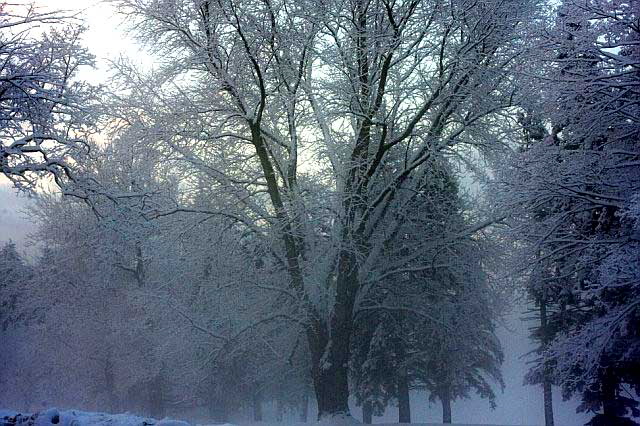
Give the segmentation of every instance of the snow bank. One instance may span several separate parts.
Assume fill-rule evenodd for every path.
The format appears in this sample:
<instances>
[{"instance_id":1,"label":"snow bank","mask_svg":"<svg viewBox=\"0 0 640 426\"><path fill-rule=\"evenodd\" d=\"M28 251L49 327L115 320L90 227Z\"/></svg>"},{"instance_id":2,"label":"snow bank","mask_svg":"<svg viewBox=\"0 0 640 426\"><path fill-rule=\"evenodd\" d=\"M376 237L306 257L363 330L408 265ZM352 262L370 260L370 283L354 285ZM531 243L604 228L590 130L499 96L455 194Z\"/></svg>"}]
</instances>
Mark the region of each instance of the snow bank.
<instances>
[{"instance_id":1,"label":"snow bank","mask_svg":"<svg viewBox=\"0 0 640 426\"><path fill-rule=\"evenodd\" d=\"M189 423L177 420L167 419L159 420L136 416L128 413L118 414L111 414L79 411L75 410L59 410L52 408L34 414L16 413L18 412L7 410L0 410L0 426L190 426Z\"/></svg>"}]
</instances>

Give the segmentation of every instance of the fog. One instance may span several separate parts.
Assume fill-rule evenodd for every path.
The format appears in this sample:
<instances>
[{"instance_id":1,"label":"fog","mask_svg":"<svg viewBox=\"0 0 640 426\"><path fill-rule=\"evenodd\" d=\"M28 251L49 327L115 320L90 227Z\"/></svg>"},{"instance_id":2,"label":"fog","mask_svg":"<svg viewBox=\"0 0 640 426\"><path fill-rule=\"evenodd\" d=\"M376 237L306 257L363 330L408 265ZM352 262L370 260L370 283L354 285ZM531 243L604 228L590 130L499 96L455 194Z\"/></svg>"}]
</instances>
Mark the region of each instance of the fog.
<instances>
[{"instance_id":1,"label":"fog","mask_svg":"<svg viewBox=\"0 0 640 426\"><path fill-rule=\"evenodd\" d=\"M28 201L27 197L17 195L16 191L12 189L6 181L0 176L0 232L3 242L11 240L17 243L21 250L26 250L28 243L28 234L35 229L24 216L23 209L28 205Z\"/></svg>"},{"instance_id":2,"label":"fog","mask_svg":"<svg viewBox=\"0 0 640 426\"><path fill-rule=\"evenodd\" d=\"M529 323L524 320L523 306L514 306L499 327L497 333L504 348L508 348L505 361L502 367L505 381L504 392L498 392L496 400L496 408L492 410L486 400L475 397L455 402L453 406L454 421L458 423L470 423L520 425L540 425L544 423L542 393L540 386L523 385L524 374L527 370L527 360L532 358L526 356L534 347L528 336ZM6 182L0 189L0 234L4 241L13 240L21 250L30 251L27 235L35 229L30 221L25 217L24 210L30 208L29 200L15 191ZM438 403L428 401L428 395L418 391L411 391L411 403L415 422L438 422L442 417L442 409ZM562 426L575 426L584 424L588 419L588 415L576 413L577 401L563 401L558 389L555 389L554 400L556 424ZM80 409L101 409L95 406L87 406L83 398L73 401L74 395L51 395L46 401L34 401L28 406L4 407L29 411L41 409L43 402L47 405ZM4 332L3 336L4 354L10 354L19 343L21 330L13 333ZM391 422L397 421L397 408L389 407L384 416L374 418L376 423ZM30 360L27 354L24 359L20 359L20 371L5 370L4 374L17 374L25 369L34 368L32 362L43 362ZM277 414L275 405L265 406L265 420L275 420ZM0 394L0 401L12 400L13 390L5 386ZM355 416L359 417L361 409L352 403L352 409ZM61 366L52 364L43 368L53 372ZM135 407L127 407L126 402L122 410L136 412ZM34 382L32 390L42 385ZM297 420L295 412L290 420ZM61 371L69 371L63 367Z\"/></svg>"}]
</instances>

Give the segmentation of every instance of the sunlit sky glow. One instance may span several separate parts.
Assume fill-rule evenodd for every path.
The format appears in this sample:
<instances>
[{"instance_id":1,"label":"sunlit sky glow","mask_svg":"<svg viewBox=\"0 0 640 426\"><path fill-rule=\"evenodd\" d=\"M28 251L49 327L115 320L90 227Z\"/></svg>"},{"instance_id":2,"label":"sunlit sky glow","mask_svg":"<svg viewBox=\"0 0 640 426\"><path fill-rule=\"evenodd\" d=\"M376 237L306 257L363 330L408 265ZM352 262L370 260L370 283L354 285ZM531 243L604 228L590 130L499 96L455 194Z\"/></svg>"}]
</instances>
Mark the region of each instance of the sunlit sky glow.
<instances>
[{"instance_id":1,"label":"sunlit sky glow","mask_svg":"<svg viewBox=\"0 0 640 426\"><path fill-rule=\"evenodd\" d=\"M35 5L47 10L64 10L78 16L88 28L83 38L85 45L96 58L96 70L83 70L81 77L95 84L103 82L109 76L109 62L117 59L121 56L125 56L142 65L150 66L150 57L128 36L126 24L108 1L62 0L36 0Z\"/></svg>"}]
</instances>

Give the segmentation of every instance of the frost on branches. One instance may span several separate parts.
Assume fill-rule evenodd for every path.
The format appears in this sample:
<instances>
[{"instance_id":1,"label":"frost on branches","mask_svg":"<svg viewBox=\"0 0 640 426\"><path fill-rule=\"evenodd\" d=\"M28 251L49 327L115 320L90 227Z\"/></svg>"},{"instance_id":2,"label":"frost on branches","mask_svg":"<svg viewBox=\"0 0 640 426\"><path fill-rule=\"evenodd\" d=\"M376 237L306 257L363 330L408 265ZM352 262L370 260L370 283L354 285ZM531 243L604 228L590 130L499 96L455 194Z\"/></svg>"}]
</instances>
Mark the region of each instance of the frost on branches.
<instances>
[{"instance_id":1,"label":"frost on branches","mask_svg":"<svg viewBox=\"0 0 640 426\"><path fill-rule=\"evenodd\" d=\"M80 68L92 64L93 59L79 43L83 28L60 12L43 11L32 5L0 2L0 170L19 187L30 188L36 184L35 175L50 174L60 182L70 176L74 156L87 151L84 141L93 125L88 108L91 91L87 85L74 78Z\"/></svg>"},{"instance_id":2,"label":"frost on branches","mask_svg":"<svg viewBox=\"0 0 640 426\"><path fill-rule=\"evenodd\" d=\"M474 392L493 403L503 354L495 334L496 313L503 301L492 273L499 259L493 225L504 220L528 293L537 306L539 358L527 381L545 384L547 426L552 425L551 384L583 397L583 409L597 413L592 425L618 421L636 408L623 389L638 385L638 258L640 181L637 11L629 1L567 1L558 6L554 23L545 22L550 12L535 0L326 0L114 0L110 1L159 62L145 74L124 59L113 64L113 77L95 99L93 89L77 80L77 71L92 59L78 44L83 29L61 14L0 3L0 155L3 173L22 189L34 189L37 176L53 175L65 195L39 193L33 215L42 252L20 279L7 272L1 288L12 310L1 318L15 335L25 334L12 353L0 354L17 371L21 354L33 352L29 381L43 383L39 395L66 387L68 395L115 410L128 405L160 417L169 409L200 409L219 422L243 410L262 421L264 404L273 402L278 420L292 410L307 418L309 395L315 395L320 418L351 421L348 402L353 394L368 418L397 401L401 423L410 421L409 389L426 390L443 405L444 421L451 421L451 401ZM461 189L484 159L501 159L491 173L500 181L500 215L485 211ZM53 383L45 374L37 339L61 345L52 367L83 372L66 383ZM5 247L4 271L21 267L11 245ZM29 395L29 386L15 380L10 395Z\"/></svg>"},{"instance_id":3,"label":"frost on branches","mask_svg":"<svg viewBox=\"0 0 640 426\"><path fill-rule=\"evenodd\" d=\"M348 415L348 369L352 336L357 331L355 319L366 297L380 285L374 266L384 261L384 248L398 238L403 211L419 193L417 187L434 159L488 146L497 114L512 105L513 86L506 76L516 62L521 19L529 14L534 2L510 1L328 1L207 1L122 0L114 1L165 66L146 77L125 63L119 64L122 93L112 109L122 116L140 118L127 122L146 131L140 141L160 147L178 161L190 188L205 185L218 202L209 207L190 202L156 213L161 216L191 212L196 215L228 218L270 248L262 257L280 265L286 274L286 285L276 289L300 309L298 324L303 327L320 416ZM477 231L476 223L435 239L454 242ZM365 309L385 311L390 307L376 302ZM401 301L392 310L409 310ZM425 250L417 243L415 251Z\"/></svg>"},{"instance_id":4,"label":"frost on branches","mask_svg":"<svg viewBox=\"0 0 640 426\"><path fill-rule=\"evenodd\" d=\"M523 115L524 143L513 159L506 203L515 209L513 225L522 264L528 265L528 290L540 308L542 322L536 334L542 343L541 358L527 377L530 383L543 383L548 377L562 387L565 396L580 395L583 402L578 410L596 413L590 425L637 424L628 415L638 416L637 402L629 394L630 389L638 390L640 385L640 243L638 229L638 202L640 183L640 93L637 82L640 77L640 31L637 11L632 2L602 1L575 2L567 0L560 6L553 31L544 40L545 52L555 60L533 82L543 89L542 98Z\"/></svg>"}]
</instances>

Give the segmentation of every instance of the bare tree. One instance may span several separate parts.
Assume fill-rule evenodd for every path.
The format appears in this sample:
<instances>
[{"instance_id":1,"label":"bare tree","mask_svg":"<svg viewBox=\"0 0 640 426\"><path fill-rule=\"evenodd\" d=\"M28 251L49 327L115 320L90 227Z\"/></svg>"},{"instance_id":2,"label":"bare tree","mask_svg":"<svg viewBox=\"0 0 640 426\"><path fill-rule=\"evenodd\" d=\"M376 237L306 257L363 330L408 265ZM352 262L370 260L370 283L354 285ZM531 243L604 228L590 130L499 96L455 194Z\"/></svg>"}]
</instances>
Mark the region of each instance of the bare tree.
<instances>
[{"instance_id":1,"label":"bare tree","mask_svg":"<svg viewBox=\"0 0 640 426\"><path fill-rule=\"evenodd\" d=\"M122 82L128 93L113 110L123 125L142 129L140 142L164 145L190 176L185 182L206 182L220 202L215 209L201 209L192 204L156 213L163 216L189 210L195 214L228 216L269 244L288 276L288 286L276 290L288 293L300 308L311 358L312 374L320 417L349 414L347 374L350 342L360 301L376 282L367 276L380 258L385 241L395 235L396 214L416 193L411 176L428 166L429 160L446 152L459 155L465 147L482 146L493 116L512 104L512 90L507 74L517 57L518 23L532 4L512 1L347 1L343 2L206 0L200 1L120 0L114 2L165 65L150 81L121 63ZM384 165L389 157L402 158L401 167L390 171ZM479 229L473 226L449 237L455 239Z\"/></svg>"}]
</instances>

